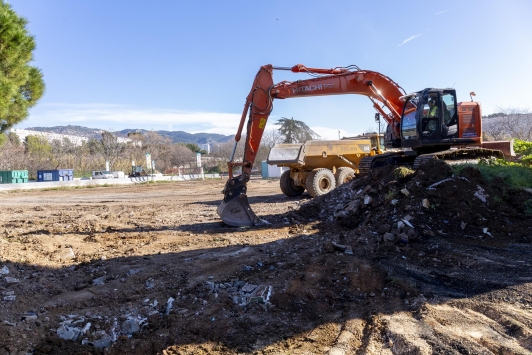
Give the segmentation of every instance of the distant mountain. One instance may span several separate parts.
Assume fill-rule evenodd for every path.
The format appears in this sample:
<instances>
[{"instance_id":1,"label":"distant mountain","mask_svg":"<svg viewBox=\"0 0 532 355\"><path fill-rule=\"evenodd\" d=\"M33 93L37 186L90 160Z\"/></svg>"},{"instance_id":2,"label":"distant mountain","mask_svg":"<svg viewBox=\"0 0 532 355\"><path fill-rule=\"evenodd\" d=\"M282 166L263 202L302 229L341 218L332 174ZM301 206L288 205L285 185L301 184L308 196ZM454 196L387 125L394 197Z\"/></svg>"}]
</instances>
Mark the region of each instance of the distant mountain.
<instances>
[{"instance_id":1,"label":"distant mountain","mask_svg":"<svg viewBox=\"0 0 532 355\"><path fill-rule=\"evenodd\" d=\"M209 133L197 133L193 134L182 131L172 131L158 130L160 131L154 131L162 136L170 137L174 143L186 143L205 144L210 141L211 142L224 143L234 139L234 135L225 135ZM102 129L96 129L79 126L67 125L69 126L41 127L35 127L25 128L28 130L78 136L99 139L101 136ZM131 132L136 132L145 133L149 131L142 129L124 129L124 130L113 132L117 137L127 137L127 134Z\"/></svg>"}]
</instances>

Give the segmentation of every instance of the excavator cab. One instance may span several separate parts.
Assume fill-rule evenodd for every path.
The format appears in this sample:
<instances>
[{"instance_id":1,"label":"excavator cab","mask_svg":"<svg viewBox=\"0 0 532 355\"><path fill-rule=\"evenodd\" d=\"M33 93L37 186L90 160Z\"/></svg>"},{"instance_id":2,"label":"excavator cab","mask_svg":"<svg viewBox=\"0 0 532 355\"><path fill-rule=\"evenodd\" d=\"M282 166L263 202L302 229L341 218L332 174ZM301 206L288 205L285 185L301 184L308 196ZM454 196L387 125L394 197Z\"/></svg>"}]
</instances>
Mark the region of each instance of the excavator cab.
<instances>
[{"instance_id":1,"label":"excavator cab","mask_svg":"<svg viewBox=\"0 0 532 355\"><path fill-rule=\"evenodd\" d=\"M402 97L404 103L401 121L401 125L402 147L422 150L427 147L433 147L450 146L458 143L458 118L456 94L455 89L426 89Z\"/></svg>"}]
</instances>

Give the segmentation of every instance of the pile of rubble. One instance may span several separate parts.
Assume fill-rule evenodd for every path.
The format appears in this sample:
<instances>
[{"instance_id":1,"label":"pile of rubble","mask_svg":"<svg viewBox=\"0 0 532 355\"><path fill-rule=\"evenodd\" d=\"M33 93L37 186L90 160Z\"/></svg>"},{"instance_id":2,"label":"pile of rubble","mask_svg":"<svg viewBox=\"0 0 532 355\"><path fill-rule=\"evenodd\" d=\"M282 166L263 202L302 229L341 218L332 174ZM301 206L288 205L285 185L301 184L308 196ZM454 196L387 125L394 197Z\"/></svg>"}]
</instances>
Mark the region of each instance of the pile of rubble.
<instances>
[{"instance_id":1,"label":"pile of rubble","mask_svg":"<svg viewBox=\"0 0 532 355\"><path fill-rule=\"evenodd\" d=\"M461 176L455 176L449 166L441 161L436 160L425 163L417 172L401 167L397 168L389 167L375 170L373 174L341 186L329 194L316 198L301 206L300 210L293 212L291 217L295 221L317 220L331 224L338 223L359 233L365 233L377 242L407 243L420 240L423 236L450 235L475 239L504 237L512 233L511 228L526 240L530 237L520 231L519 223L507 223L510 218L524 222L528 218L525 212L525 202L532 197L523 190L509 189L504 185L486 181L475 167L464 168Z\"/></svg>"}]
</instances>

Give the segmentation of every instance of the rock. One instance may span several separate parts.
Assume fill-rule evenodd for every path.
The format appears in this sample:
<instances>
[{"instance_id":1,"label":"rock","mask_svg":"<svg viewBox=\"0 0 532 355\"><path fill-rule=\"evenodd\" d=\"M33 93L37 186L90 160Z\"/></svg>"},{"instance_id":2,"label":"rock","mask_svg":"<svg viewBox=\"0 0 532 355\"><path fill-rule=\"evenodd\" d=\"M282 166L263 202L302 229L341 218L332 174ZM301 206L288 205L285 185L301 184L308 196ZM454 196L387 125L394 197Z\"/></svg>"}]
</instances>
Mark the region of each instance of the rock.
<instances>
[{"instance_id":1,"label":"rock","mask_svg":"<svg viewBox=\"0 0 532 355\"><path fill-rule=\"evenodd\" d=\"M461 222L461 229L464 230L465 230L465 229L467 225L468 224L462 221Z\"/></svg>"},{"instance_id":2,"label":"rock","mask_svg":"<svg viewBox=\"0 0 532 355\"><path fill-rule=\"evenodd\" d=\"M110 347L112 343L112 338L107 335L102 338L92 343L97 348L101 348L99 349Z\"/></svg>"},{"instance_id":3,"label":"rock","mask_svg":"<svg viewBox=\"0 0 532 355\"><path fill-rule=\"evenodd\" d=\"M351 201L348 205L345 210L348 211L352 211L359 207L361 202L361 200L360 199L356 199L356 200Z\"/></svg>"},{"instance_id":4,"label":"rock","mask_svg":"<svg viewBox=\"0 0 532 355\"><path fill-rule=\"evenodd\" d=\"M405 232L408 237L409 240L416 240L418 236L416 232L413 228L407 228Z\"/></svg>"},{"instance_id":5,"label":"rock","mask_svg":"<svg viewBox=\"0 0 532 355\"><path fill-rule=\"evenodd\" d=\"M399 229L399 230L403 228L405 225L406 224L402 221L398 221L400 222L397 222L397 229Z\"/></svg>"},{"instance_id":6,"label":"rock","mask_svg":"<svg viewBox=\"0 0 532 355\"><path fill-rule=\"evenodd\" d=\"M398 241L406 244L409 242L409 239L407 235L408 234L402 233L397 236Z\"/></svg>"},{"instance_id":7,"label":"rock","mask_svg":"<svg viewBox=\"0 0 532 355\"><path fill-rule=\"evenodd\" d=\"M478 190L475 192L474 196L478 198L483 202L485 203L487 201L487 197L490 195L485 194L484 189L481 187L477 185Z\"/></svg>"},{"instance_id":8,"label":"rock","mask_svg":"<svg viewBox=\"0 0 532 355\"><path fill-rule=\"evenodd\" d=\"M411 228L413 228L413 225L407 220L404 219L402 220L405 225Z\"/></svg>"},{"instance_id":9,"label":"rock","mask_svg":"<svg viewBox=\"0 0 532 355\"><path fill-rule=\"evenodd\" d=\"M388 232L384 234L383 237L385 241L392 242L396 239L395 238L394 234Z\"/></svg>"},{"instance_id":10,"label":"rock","mask_svg":"<svg viewBox=\"0 0 532 355\"><path fill-rule=\"evenodd\" d=\"M333 253L335 251L335 247L330 243L325 243L324 248L323 247L324 252L331 253Z\"/></svg>"},{"instance_id":11,"label":"rock","mask_svg":"<svg viewBox=\"0 0 532 355\"><path fill-rule=\"evenodd\" d=\"M253 284L246 283L242 288L241 291L247 293L253 292L257 287L257 285L253 285Z\"/></svg>"},{"instance_id":12,"label":"rock","mask_svg":"<svg viewBox=\"0 0 532 355\"><path fill-rule=\"evenodd\" d=\"M66 340L76 340L78 337L81 331L81 329L75 327L71 327L63 325L58 328L56 332L59 337Z\"/></svg>"},{"instance_id":13,"label":"rock","mask_svg":"<svg viewBox=\"0 0 532 355\"><path fill-rule=\"evenodd\" d=\"M339 244L333 241L332 244L335 249L341 251L345 251L345 250L347 247L345 245Z\"/></svg>"},{"instance_id":14,"label":"rock","mask_svg":"<svg viewBox=\"0 0 532 355\"><path fill-rule=\"evenodd\" d=\"M423 229L423 234L429 236L433 237L434 236L434 232L430 231L432 230L425 229L424 231Z\"/></svg>"},{"instance_id":15,"label":"rock","mask_svg":"<svg viewBox=\"0 0 532 355\"><path fill-rule=\"evenodd\" d=\"M4 265L0 270L0 275L5 275L9 274L9 268L8 270L7 266Z\"/></svg>"},{"instance_id":16,"label":"rock","mask_svg":"<svg viewBox=\"0 0 532 355\"><path fill-rule=\"evenodd\" d=\"M6 280L7 285L15 284L16 283L20 283L20 280L16 278L10 277L5 277L5 282Z\"/></svg>"},{"instance_id":17,"label":"rock","mask_svg":"<svg viewBox=\"0 0 532 355\"><path fill-rule=\"evenodd\" d=\"M395 206L396 205L397 205L399 201L396 199L392 199L391 202L391 204Z\"/></svg>"},{"instance_id":18,"label":"rock","mask_svg":"<svg viewBox=\"0 0 532 355\"><path fill-rule=\"evenodd\" d=\"M345 254L351 255L355 254L353 252L353 250L351 246L347 246L345 250L344 251Z\"/></svg>"},{"instance_id":19,"label":"rock","mask_svg":"<svg viewBox=\"0 0 532 355\"><path fill-rule=\"evenodd\" d=\"M408 214L404 216L402 220L406 223L407 222L409 222L415 218L412 215Z\"/></svg>"},{"instance_id":20,"label":"rock","mask_svg":"<svg viewBox=\"0 0 532 355\"><path fill-rule=\"evenodd\" d=\"M63 260L68 260L76 258L72 248L70 247L66 248L61 252L60 258Z\"/></svg>"},{"instance_id":21,"label":"rock","mask_svg":"<svg viewBox=\"0 0 532 355\"><path fill-rule=\"evenodd\" d=\"M423 199L422 202L422 206L427 209L430 207L430 201L427 199Z\"/></svg>"},{"instance_id":22,"label":"rock","mask_svg":"<svg viewBox=\"0 0 532 355\"><path fill-rule=\"evenodd\" d=\"M92 284L95 285L103 285L105 282L106 276L102 276L102 277L97 278L93 280Z\"/></svg>"},{"instance_id":23,"label":"rock","mask_svg":"<svg viewBox=\"0 0 532 355\"><path fill-rule=\"evenodd\" d=\"M364 198L364 204L367 205L372 203L373 199L371 196L367 195Z\"/></svg>"},{"instance_id":24,"label":"rock","mask_svg":"<svg viewBox=\"0 0 532 355\"><path fill-rule=\"evenodd\" d=\"M377 231L381 236L390 230L390 225L386 224L382 224L378 227Z\"/></svg>"},{"instance_id":25,"label":"rock","mask_svg":"<svg viewBox=\"0 0 532 355\"><path fill-rule=\"evenodd\" d=\"M410 192L405 188L404 187L401 191L400 189L401 193L402 193L406 196L409 196L410 194Z\"/></svg>"},{"instance_id":26,"label":"rock","mask_svg":"<svg viewBox=\"0 0 532 355\"><path fill-rule=\"evenodd\" d=\"M125 321L124 321L121 326L121 329L123 333L130 335L140 330L140 326L137 319L130 319Z\"/></svg>"},{"instance_id":27,"label":"rock","mask_svg":"<svg viewBox=\"0 0 532 355\"><path fill-rule=\"evenodd\" d=\"M174 298L170 297L169 298L167 301L166 308L166 314L168 315L170 312L172 308L173 303L175 300Z\"/></svg>"}]
</instances>

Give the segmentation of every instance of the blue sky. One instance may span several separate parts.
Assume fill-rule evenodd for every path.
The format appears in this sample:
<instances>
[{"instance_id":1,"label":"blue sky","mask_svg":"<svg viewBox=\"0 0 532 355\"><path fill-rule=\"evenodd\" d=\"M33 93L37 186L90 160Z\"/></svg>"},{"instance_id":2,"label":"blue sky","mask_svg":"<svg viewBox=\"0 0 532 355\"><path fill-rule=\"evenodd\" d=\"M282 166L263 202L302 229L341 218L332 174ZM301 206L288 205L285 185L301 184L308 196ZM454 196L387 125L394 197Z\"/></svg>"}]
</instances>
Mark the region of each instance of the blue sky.
<instances>
[{"instance_id":1,"label":"blue sky","mask_svg":"<svg viewBox=\"0 0 532 355\"><path fill-rule=\"evenodd\" d=\"M93 0L81 1L49 0L10 0L13 10L30 21L28 28L37 43L33 64L42 69L47 87L45 95L31 111L29 118L16 127L75 125L106 129L141 128L151 130L181 130L193 133L206 132L233 135L236 131L244 103L255 75L261 65L290 66L300 63L310 67L329 68L354 64L363 69L378 71L390 77L410 93L428 87L456 87L459 101L470 101L469 92L474 90L485 114L496 112L498 107L530 108L532 75L532 1L499 1L485 0L479 1L314 1L180 1ZM373 106L366 97L350 95L276 100L267 128L273 128L276 120L284 116L302 120L324 138L337 138L339 129L344 137L375 129ZM274 71L274 81L306 79L308 75Z\"/></svg>"}]
</instances>

